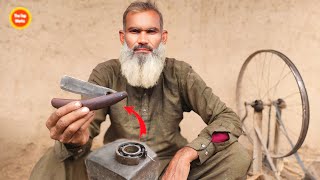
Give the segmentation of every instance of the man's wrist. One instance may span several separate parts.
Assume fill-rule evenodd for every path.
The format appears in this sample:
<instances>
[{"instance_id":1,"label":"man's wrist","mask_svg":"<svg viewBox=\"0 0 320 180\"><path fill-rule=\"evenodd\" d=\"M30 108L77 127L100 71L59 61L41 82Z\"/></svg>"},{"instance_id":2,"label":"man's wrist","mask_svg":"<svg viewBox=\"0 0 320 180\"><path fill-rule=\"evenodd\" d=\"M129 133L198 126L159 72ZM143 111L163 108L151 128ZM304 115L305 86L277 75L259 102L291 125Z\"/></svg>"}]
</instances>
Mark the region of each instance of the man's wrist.
<instances>
[{"instance_id":1,"label":"man's wrist","mask_svg":"<svg viewBox=\"0 0 320 180\"><path fill-rule=\"evenodd\" d=\"M197 151L194 149L190 147L184 147L178 151L180 152L178 153L181 153L181 157L182 157L188 161L191 162L197 159L198 159L199 156Z\"/></svg>"},{"instance_id":2,"label":"man's wrist","mask_svg":"<svg viewBox=\"0 0 320 180\"><path fill-rule=\"evenodd\" d=\"M76 144L69 143L63 144L67 151L72 154L72 155L74 159L78 159L80 157L84 154L85 154L90 151L92 141L93 140L89 138L89 140L84 145Z\"/></svg>"}]
</instances>

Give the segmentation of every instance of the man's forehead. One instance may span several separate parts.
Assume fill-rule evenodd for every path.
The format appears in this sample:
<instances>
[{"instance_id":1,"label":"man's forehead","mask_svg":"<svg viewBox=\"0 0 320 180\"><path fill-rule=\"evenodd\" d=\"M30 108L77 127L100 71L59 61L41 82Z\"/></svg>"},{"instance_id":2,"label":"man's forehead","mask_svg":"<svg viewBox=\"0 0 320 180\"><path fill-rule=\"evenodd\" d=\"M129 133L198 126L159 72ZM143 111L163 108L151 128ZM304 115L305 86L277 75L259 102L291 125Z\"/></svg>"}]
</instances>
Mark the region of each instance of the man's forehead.
<instances>
[{"instance_id":1,"label":"man's forehead","mask_svg":"<svg viewBox=\"0 0 320 180\"><path fill-rule=\"evenodd\" d=\"M145 29L152 28L156 28L160 29L160 17L156 12L152 10L147 10L149 11L137 12L129 12L126 17L126 29L132 28L133 27Z\"/></svg>"}]
</instances>

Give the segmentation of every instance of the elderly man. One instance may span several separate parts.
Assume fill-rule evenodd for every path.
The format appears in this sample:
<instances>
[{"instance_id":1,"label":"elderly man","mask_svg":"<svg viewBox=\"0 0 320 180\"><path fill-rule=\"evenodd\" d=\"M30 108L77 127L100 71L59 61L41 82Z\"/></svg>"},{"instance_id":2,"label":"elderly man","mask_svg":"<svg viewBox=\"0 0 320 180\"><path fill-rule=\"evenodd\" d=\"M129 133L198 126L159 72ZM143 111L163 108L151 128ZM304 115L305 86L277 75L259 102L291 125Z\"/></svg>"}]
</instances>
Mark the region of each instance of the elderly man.
<instances>
[{"instance_id":1,"label":"elderly man","mask_svg":"<svg viewBox=\"0 0 320 180\"><path fill-rule=\"evenodd\" d=\"M94 112L85 107L78 102L72 102L58 109L50 115L46 123L52 139L57 140L54 147L47 152L36 165L31 175L31 179L87 179L84 160L90 150L92 139L99 134L100 124L106 119L106 115L110 115L111 125L105 134L104 143L111 142L120 138L139 139L139 124L123 111L123 106L134 106L138 110L145 122L147 129L147 134L141 139L157 153L161 165L158 170L162 179L238 179L245 178L250 164L250 158L244 148L236 140L241 134L241 124L237 115L215 96L212 91L192 68L187 63L170 58L166 58L164 54L168 33L163 27L163 20L160 12L152 2L132 2L123 15L123 30L119 31L120 41L123 45L119 59L115 59L104 62L96 66L89 77L89 82L128 93L128 98L108 108ZM183 117L183 113L192 111L198 113L207 125L193 141L189 143L181 134L179 124Z\"/></svg>"}]
</instances>

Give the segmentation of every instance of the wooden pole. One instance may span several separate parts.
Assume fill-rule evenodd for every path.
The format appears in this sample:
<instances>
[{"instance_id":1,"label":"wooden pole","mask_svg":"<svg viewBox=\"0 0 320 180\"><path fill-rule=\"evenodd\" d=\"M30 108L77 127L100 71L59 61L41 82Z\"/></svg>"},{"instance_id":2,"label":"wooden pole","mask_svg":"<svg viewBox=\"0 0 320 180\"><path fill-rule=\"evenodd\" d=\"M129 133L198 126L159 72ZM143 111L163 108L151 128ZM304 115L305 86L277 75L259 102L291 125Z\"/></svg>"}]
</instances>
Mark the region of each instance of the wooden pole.
<instances>
[{"instance_id":1,"label":"wooden pole","mask_svg":"<svg viewBox=\"0 0 320 180\"><path fill-rule=\"evenodd\" d=\"M261 174L262 172L262 151L259 138L256 133L253 133L253 174ZM254 129L259 129L259 131L260 131L262 123L262 111L254 111L254 118L253 125Z\"/></svg>"}]
</instances>

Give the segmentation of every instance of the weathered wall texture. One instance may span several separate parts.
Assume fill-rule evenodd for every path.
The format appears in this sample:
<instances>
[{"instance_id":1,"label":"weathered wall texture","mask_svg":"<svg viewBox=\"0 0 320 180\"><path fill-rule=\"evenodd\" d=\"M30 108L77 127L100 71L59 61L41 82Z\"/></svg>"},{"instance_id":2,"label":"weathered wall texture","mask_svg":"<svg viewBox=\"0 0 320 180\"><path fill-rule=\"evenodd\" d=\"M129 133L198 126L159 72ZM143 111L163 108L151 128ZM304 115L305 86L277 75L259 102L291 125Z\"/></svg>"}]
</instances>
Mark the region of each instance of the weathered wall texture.
<instances>
[{"instance_id":1,"label":"weathered wall texture","mask_svg":"<svg viewBox=\"0 0 320 180\"><path fill-rule=\"evenodd\" d=\"M53 109L50 105L51 98L55 97L76 98L77 96L70 93L66 93L59 89L60 78L65 74L79 78L86 79L97 63L109 59L118 57L120 46L118 38L118 31L121 27L122 14L126 7L132 1L126 0L53 0L27 0L23 1L1 0L0 5L0 138L1 145L0 150L0 179L27 179L32 167L46 148L53 144L45 125L45 121ZM289 56L299 69L305 81L310 99L311 113L311 120L309 133L305 143L311 148L319 150L320 137L318 127L320 126L319 95L320 85L317 79L320 75L320 50L320 1L314 0L287 0L283 1L273 0L263 0L259 1L249 0L234 1L230 0L210 0L192 1L174 0L162 1L158 0L158 4L164 15L165 29L169 30L169 38L167 46L167 55L187 62L191 64L218 96L230 106L235 108L235 95L236 81L240 67L249 54L259 49L276 49ZM29 9L33 16L33 21L27 29L17 30L11 27L8 21L9 12L16 6L23 6ZM204 126L197 115L186 115L187 120L182 123L183 132L191 141L200 130Z\"/></svg>"}]
</instances>

